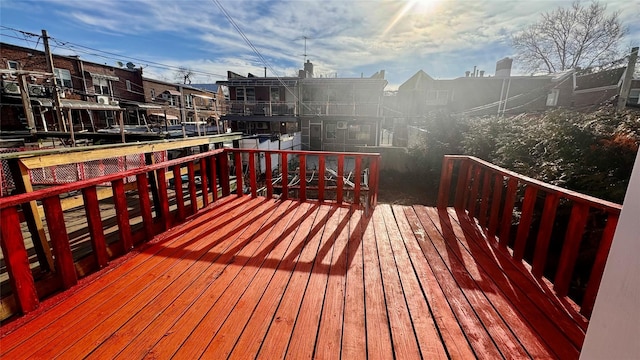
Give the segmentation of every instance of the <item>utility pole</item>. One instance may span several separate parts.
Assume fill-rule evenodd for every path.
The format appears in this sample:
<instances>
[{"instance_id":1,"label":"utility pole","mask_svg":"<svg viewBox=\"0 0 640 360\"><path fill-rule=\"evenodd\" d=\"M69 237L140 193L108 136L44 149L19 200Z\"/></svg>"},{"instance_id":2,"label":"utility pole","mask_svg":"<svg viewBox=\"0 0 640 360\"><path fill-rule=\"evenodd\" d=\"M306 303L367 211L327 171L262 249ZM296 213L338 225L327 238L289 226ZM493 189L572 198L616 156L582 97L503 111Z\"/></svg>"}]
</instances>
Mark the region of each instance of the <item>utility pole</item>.
<instances>
[{"instance_id":1,"label":"utility pole","mask_svg":"<svg viewBox=\"0 0 640 360\"><path fill-rule=\"evenodd\" d=\"M617 105L617 111L621 111L625 108L628 97L630 92L631 84L632 77L635 70L635 66L638 56L639 47L633 47L631 53L629 57L629 62L625 74Z\"/></svg>"},{"instance_id":2,"label":"utility pole","mask_svg":"<svg viewBox=\"0 0 640 360\"><path fill-rule=\"evenodd\" d=\"M58 87L55 75L52 55L50 49L49 42L49 38L46 30L42 29L42 33L44 48L48 71L53 74L53 94L54 112L58 122L59 128L60 129L64 128L63 124L64 120L61 108L60 95L58 91ZM72 146L76 146L72 120L69 116L69 128L71 139Z\"/></svg>"},{"instance_id":3,"label":"utility pole","mask_svg":"<svg viewBox=\"0 0 640 360\"><path fill-rule=\"evenodd\" d=\"M36 127L32 108L28 86L26 79L27 74L19 74L19 85L21 92L21 98L25 115L29 129L31 134L35 134L37 130L36 131Z\"/></svg>"}]
</instances>

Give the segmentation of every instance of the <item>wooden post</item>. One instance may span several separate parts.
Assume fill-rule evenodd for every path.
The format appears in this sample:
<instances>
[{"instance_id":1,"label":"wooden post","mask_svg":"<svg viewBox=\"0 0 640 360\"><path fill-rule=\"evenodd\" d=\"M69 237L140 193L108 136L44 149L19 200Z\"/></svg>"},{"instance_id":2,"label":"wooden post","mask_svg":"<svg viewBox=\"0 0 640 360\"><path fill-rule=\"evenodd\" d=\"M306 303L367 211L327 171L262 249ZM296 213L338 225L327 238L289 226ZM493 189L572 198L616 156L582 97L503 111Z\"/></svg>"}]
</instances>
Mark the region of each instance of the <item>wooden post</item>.
<instances>
[{"instance_id":1,"label":"wooden post","mask_svg":"<svg viewBox=\"0 0 640 360\"><path fill-rule=\"evenodd\" d=\"M20 77L19 84L21 91L20 93L23 106L24 112L26 118L30 133L33 134L37 132L35 122L33 111L31 104L27 82L26 78L27 74L21 74Z\"/></svg>"},{"instance_id":2,"label":"wooden post","mask_svg":"<svg viewBox=\"0 0 640 360\"><path fill-rule=\"evenodd\" d=\"M122 179L117 179L112 182L113 195L120 239L122 244L124 253L128 252L133 246L129 218L126 194L124 190L124 183Z\"/></svg>"},{"instance_id":3,"label":"wooden post","mask_svg":"<svg viewBox=\"0 0 640 360\"><path fill-rule=\"evenodd\" d=\"M54 263L52 253L46 237L42 221L42 217L38 209L36 200L22 205L23 214L29 230L32 235L32 239L41 269L46 272L54 269ZM32 185L30 179L28 169L23 165L19 159L11 159L7 161L14 181L16 193L28 193L33 191Z\"/></svg>"},{"instance_id":4,"label":"wooden post","mask_svg":"<svg viewBox=\"0 0 640 360\"><path fill-rule=\"evenodd\" d=\"M90 234L95 258L99 268L105 267L108 263L108 255L106 249L106 243L103 228L96 188L95 185L82 190L83 197L87 219L87 222Z\"/></svg>"},{"instance_id":5,"label":"wooden post","mask_svg":"<svg viewBox=\"0 0 640 360\"><path fill-rule=\"evenodd\" d=\"M123 112L121 111L115 111L116 115L118 118L119 127L121 136L121 140L123 144L124 143L126 142L125 137L124 127Z\"/></svg>"},{"instance_id":6,"label":"wooden post","mask_svg":"<svg viewBox=\"0 0 640 360\"><path fill-rule=\"evenodd\" d=\"M15 296L16 302L23 313L27 313L36 309L39 304L38 297L32 273L31 272L27 253L22 236L22 232L20 228L20 222L18 213L16 207L11 207L0 210L0 217L3 220L3 224L0 228L0 244L3 253L6 266Z\"/></svg>"},{"instance_id":7,"label":"wooden post","mask_svg":"<svg viewBox=\"0 0 640 360\"><path fill-rule=\"evenodd\" d=\"M62 110L60 100L60 95L58 87L56 80L52 55L50 49L49 42L49 38L46 30L42 30L42 35L45 54L47 64L48 72L53 73L53 78L52 85L53 89L52 93L53 97L53 109L58 122L59 127L60 131L64 126L64 122L62 114Z\"/></svg>"},{"instance_id":8,"label":"wooden post","mask_svg":"<svg viewBox=\"0 0 640 360\"><path fill-rule=\"evenodd\" d=\"M68 234L67 232L59 197L55 196L43 199L43 204L44 210L47 215L47 223L53 249L55 254L56 270L60 277L64 288L67 289L77 284L77 276L74 261L70 247Z\"/></svg>"}]
</instances>

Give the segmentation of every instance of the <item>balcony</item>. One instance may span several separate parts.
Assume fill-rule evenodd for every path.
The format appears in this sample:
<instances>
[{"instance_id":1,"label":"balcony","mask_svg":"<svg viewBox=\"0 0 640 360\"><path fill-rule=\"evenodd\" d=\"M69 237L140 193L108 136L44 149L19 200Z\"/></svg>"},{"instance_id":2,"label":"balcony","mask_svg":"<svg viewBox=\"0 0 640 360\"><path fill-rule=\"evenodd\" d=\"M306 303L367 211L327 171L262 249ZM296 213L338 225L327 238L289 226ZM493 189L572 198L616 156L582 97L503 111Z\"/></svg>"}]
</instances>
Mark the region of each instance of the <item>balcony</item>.
<instances>
[{"instance_id":1,"label":"balcony","mask_svg":"<svg viewBox=\"0 0 640 360\"><path fill-rule=\"evenodd\" d=\"M137 357L324 358L578 358L591 310L621 206L541 183L470 157L454 156L445 157L438 207L376 204L379 156L374 154L315 153L229 149L209 152L153 165L133 171L0 199L2 247L18 310L25 314L2 324L0 356L8 358L53 357L126 358ZM46 299L39 296L44 286L34 281L23 239L18 206L33 200L41 201L45 209L48 232L56 260L55 271L43 280L61 292ZM60 195L79 191L83 194L90 241L86 241L97 272L79 279L59 205ZM583 236L599 221L604 226L585 291L578 302L568 295L576 256ZM112 183L115 242L104 241L109 214L94 198L95 187L106 182ZM571 208L562 235L552 225L561 221L562 205ZM136 190L125 195L121 179L136 176ZM559 242L559 258L551 260Z\"/></svg>"},{"instance_id":2,"label":"balcony","mask_svg":"<svg viewBox=\"0 0 640 360\"><path fill-rule=\"evenodd\" d=\"M227 115L254 116L296 116L297 114L295 102L285 102L241 101L228 101L229 110L228 110Z\"/></svg>"}]
</instances>

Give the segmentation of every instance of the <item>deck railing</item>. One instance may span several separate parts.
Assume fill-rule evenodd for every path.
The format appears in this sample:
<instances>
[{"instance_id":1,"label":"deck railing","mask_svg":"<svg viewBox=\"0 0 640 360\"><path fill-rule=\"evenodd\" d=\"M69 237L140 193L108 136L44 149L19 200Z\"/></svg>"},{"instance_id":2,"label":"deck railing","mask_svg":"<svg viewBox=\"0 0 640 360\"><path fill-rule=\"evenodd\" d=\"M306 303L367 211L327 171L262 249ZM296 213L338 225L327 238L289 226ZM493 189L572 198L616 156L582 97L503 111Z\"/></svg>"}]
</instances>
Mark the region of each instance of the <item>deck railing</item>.
<instances>
[{"instance_id":1,"label":"deck railing","mask_svg":"<svg viewBox=\"0 0 640 360\"><path fill-rule=\"evenodd\" d=\"M563 298L569 295L580 307L580 312L588 318L591 313L622 206L606 201L548 184L510 171L473 157L452 155L444 157L437 207L445 210L452 202L454 209L466 211L470 217L475 219L490 240L494 240L517 261L525 260L530 266L531 273L537 278L547 278L557 295ZM579 254L581 259L580 266L576 266Z\"/></svg>"},{"instance_id":2,"label":"deck railing","mask_svg":"<svg viewBox=\"0 0 640 360\"><path fill-rule=\"evenodd\" d=\"M36 309L42 298L54 292L70 288L77 284L80 277L104 267L113 259L130 251L133 247L151 239L156 235L182 222L189 216L197 213L221 197L228 196L234 191L239 196L246 194L256 197L262 189L262 195L269 198L278 196L282 199L298 198L301 202L316 199L320 202L352 203L369 208L375 206L377 194L379 154L328 153L295 151L268 151L233 149L219 149L122 172L7 197L0 198L0 242L12 293L2 299L2 319L18 312L27 313ZM53 272L36 280L25 241L30 235L20 208L35 200L43 207L48 233L48 241L55 257ZM79 257L71 248L69 231L60 197L71 196L80 192L83 200L82 206L69 211L84 211L80 217L86 216L85 229L90 240L91 256ZM113 192L112 205L114 221L103 221L105 203L98 200L97 189L108 182ZM299 169L313 169L314 164L317 172L314 180L308 181L307 172ZM123 181L131 176L137 179L135 185L126 187ZM326 165L335 163L338 167L333 169ZM279 169L275 171L259 171L274 168ZM137 204L132 208L132 199ZM114 237L116 241L106 241Z\"/></svg>"}]
</instances>

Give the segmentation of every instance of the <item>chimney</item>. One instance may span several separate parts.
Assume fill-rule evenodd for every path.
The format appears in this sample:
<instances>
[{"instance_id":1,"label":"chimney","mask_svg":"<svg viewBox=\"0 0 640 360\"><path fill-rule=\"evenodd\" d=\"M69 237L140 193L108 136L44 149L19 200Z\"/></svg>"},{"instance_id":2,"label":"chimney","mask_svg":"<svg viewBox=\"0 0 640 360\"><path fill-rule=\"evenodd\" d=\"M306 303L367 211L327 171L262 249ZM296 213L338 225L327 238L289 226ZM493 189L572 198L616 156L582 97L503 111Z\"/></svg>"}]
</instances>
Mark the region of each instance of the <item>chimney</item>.
<instances>
[{"instance_id":1,"label":"chimney","mask_svg":"<svg viewBox=\"0 0 640 360\"><path fill-rule=\"evenodd\" d=\"M477 75L477 66L474 66L473 70L473 74L472 77L476 77Z\"/></svg>"},{"instance_id":2,"label":"chimney","mask_svg":"<svg viewBox=\"0 0 640 360\"><path fill-rule=\"evenodd\" d=\"M470 71L465 71L465 77L469 77L470 75Z\"/></svg>"},{"instance_id":3,"label":"chimney","mask_svg":"<svg viewBox=\"0 0 640 360\"><path fill-rule=\"evenodd\" d=\"M514 60L508 57L505 57L497 62L496 65L496 70L495 77L499 77L503 78L510 77L511 70L513 61Z\"/></svg>"},{"instance_id":4,"label":"chimney","mask_svg":"<svg viewBox=\"0 0 640 360\"><path fill-rule=\"evenodd\" d=\"M485 71L484 70L480 70L479 72L480 76L479 74L480 77L484 77L484 76Z\"/></svg>"},{"instance_id":5,"label":"chimney","mask_svg":"<svg viewBox=\"0 0 640 360\"><path fill-rule=\"evenodd\" d=\"M313 65L308 59L307 61L304 65L304 71L307 75L307 77L311 78L314 76L314 72Z\"/></svg>"}]
</instances>

